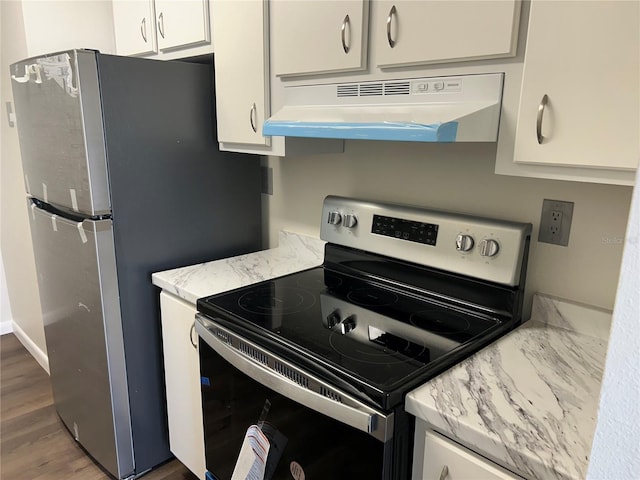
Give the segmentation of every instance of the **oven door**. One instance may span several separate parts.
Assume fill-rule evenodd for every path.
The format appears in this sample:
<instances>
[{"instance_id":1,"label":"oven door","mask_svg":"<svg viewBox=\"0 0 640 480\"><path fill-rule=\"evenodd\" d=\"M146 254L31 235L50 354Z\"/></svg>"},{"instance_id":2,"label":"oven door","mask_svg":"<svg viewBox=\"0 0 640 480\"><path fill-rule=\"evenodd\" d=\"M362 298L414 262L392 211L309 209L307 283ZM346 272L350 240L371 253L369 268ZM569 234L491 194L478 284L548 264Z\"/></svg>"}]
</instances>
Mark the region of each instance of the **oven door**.
<instances>
[{"instance_id":1,"label":"oven door","mask_svg":"<svg viewBox=\"0 0 640 480\"><path fill-rule=\"evenodd\" d=\"M199 353L201 374L206 461L207 471L217 480L228 480L232 476L247 429L264 418L263 431L271 442L264 479L292 480L337 479L391 479L394 413L385 414L370 407L251 342L198 313L196 317L196 329L200 337Z\"/></svg>"}]
</instances>

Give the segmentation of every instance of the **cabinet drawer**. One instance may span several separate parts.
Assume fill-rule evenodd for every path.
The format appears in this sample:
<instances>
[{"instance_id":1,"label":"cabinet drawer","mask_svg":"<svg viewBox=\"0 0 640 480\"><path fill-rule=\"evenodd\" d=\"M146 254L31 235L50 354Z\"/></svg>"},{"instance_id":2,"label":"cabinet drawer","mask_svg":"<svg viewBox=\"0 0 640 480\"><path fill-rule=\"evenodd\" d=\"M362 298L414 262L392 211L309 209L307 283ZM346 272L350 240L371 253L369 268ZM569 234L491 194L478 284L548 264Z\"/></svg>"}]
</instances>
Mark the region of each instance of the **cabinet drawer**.
<instances>
[{"instance_id":1,"label":"cabinet drawer","mask_svg":"<svg viewBox=\"0 0 640 480\"><path fill-rule=\"evenodd\" d=\"M521 478L475 453L455 443L443 436L433 431L427 430L425 434L424 451L424 462L421 477L418 471L414 468L414 479L429 480L480 480L492 480L496 479L507 480L516 480Z\"/></svg>"}]
</instances>

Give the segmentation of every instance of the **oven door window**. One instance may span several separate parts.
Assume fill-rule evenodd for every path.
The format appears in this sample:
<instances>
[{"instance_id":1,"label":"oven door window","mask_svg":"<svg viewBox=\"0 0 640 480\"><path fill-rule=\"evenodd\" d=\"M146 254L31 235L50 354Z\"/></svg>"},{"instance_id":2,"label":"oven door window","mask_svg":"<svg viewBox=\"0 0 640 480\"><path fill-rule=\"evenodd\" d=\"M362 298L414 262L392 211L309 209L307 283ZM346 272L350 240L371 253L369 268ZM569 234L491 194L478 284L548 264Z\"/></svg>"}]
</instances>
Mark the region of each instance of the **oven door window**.
<instances>
[{"instance_id":1,"label":"oven door window","mask_svg":"<svg viewBox=\"0 0 640 480\"><path fill-rule=\"evenodd\" d=\"M232 366L205 343L200 341L200 354L206 461L207 470L218 480L230 480L248 427L258 422L267 399L271 404L263 430L269 438L276 436L277 454L282 454L272 471L267 470L264 480L298 480L381 479L385 477L383 464L389 449L380 441L363 432L328 417L287 398L255 381Z\"/></svg>"}]
</instances>

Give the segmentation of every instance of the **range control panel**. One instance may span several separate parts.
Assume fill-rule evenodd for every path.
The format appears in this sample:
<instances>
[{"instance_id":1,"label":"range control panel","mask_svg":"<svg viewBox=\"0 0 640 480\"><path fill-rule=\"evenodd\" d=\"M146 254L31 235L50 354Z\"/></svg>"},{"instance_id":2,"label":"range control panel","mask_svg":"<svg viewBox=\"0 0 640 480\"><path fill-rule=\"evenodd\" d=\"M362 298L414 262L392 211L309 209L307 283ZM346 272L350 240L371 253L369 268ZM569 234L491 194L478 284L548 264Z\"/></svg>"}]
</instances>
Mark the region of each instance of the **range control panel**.
<instances>
[{"instance_id":1,"label":"range control panel","mask_svg":"<svg viewBox=\"0 0 640 480\"><path fill-rule=\"evenodd\" d=\"M434 210L411 206L380 203L330 195L324 200L321 228L321 238L328 242L400 259L427 266L512 286L518 285L525 249L530 239L532 224L520 223Z\"/></svg>"},{"instance_id":2,"label":"range control panel","mask_svg":"<svg viewBox=\"0 0 640 480\"><path fill-rule=\"evenodd\" d=\"M374 215L371 232L375 234L398 238L403 240L431 245L435 246L436 244L438 229L438 225L403 219L402 218L390 217L379 215Z\"/></svg>"}]
</instances>

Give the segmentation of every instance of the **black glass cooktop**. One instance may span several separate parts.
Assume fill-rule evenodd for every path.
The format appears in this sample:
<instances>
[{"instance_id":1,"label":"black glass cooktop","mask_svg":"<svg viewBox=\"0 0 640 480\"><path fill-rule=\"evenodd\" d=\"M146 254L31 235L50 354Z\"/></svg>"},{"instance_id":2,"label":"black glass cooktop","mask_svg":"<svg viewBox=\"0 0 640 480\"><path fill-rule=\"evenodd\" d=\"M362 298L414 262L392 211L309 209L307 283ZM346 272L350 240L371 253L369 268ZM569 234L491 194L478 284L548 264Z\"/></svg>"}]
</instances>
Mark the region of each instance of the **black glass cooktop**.
<instances>
[{"instance_id":1,"label":"black glass cooktop","mask_svg":"<svg viewBox=\"0 0 640 480\"><path fill-rule=\"evenodd\" d=\"M198 309L238 333L250 334L250 339L258 343L267 342L271 349L274 345L290 359L302 356L339 376L353 379L379 392L388 392L413 379L436 374L460 360L462 354L492 332L504 330L502 322L494 318L438 304L422 297L319 267L198 300Z\"/></svg>"}]
</instances>

